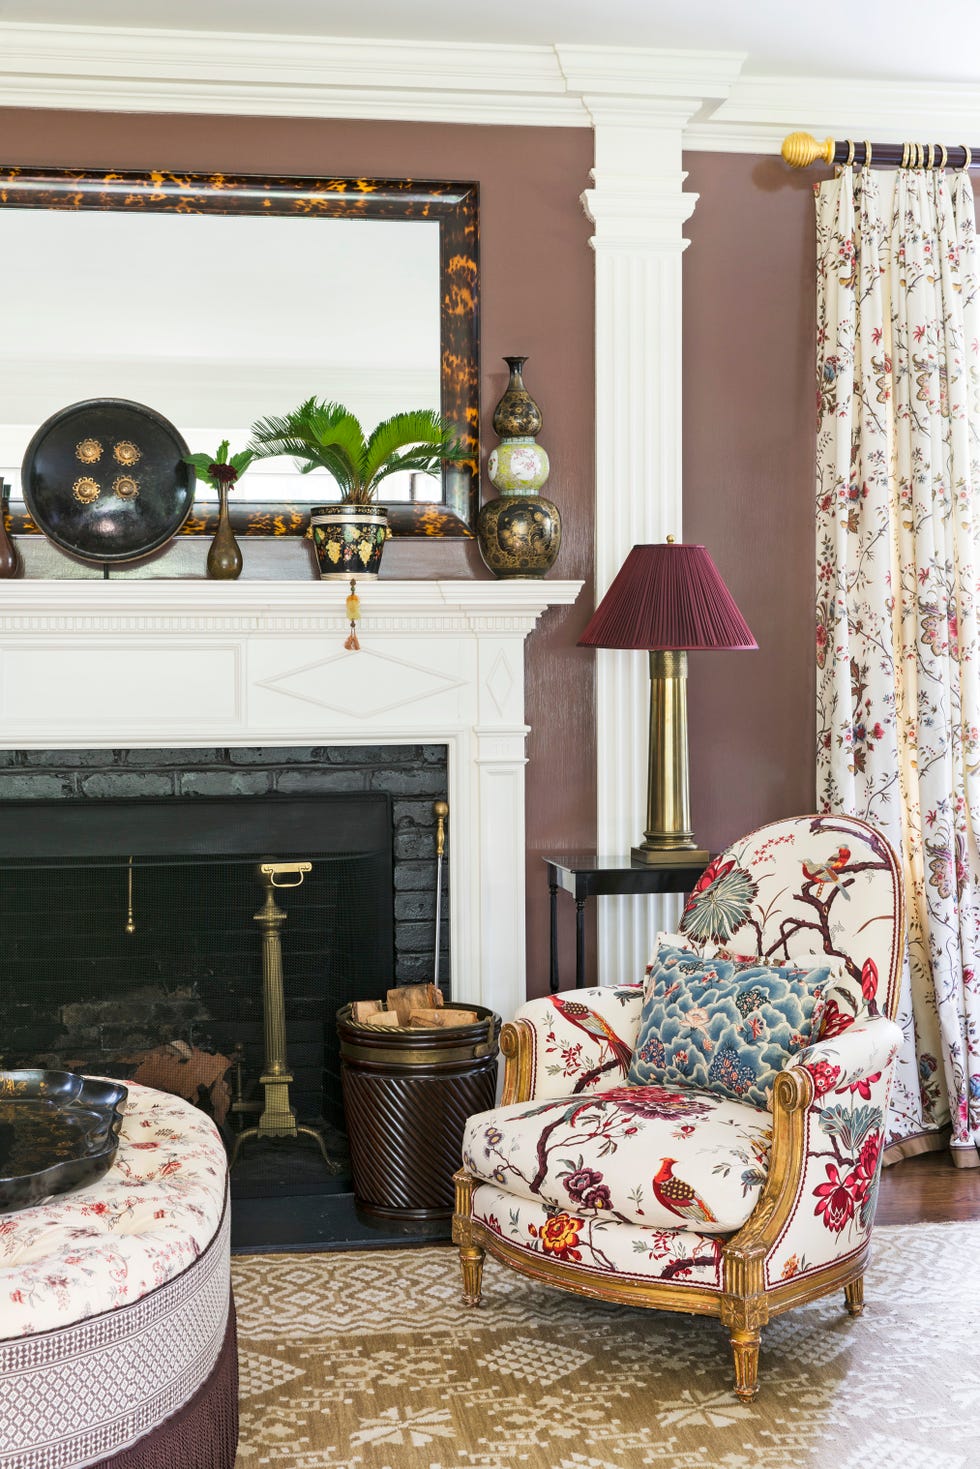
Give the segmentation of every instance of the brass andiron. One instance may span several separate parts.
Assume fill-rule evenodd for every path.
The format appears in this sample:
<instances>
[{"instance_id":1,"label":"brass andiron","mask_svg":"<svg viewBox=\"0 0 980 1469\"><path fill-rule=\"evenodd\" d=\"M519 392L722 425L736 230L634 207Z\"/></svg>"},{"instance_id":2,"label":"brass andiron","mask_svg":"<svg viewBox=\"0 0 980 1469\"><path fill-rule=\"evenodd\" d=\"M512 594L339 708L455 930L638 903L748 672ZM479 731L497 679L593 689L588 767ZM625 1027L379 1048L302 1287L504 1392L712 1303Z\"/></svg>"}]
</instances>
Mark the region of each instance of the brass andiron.
<instances>
[{"instance_id":1,"label":"brass andiron","mask_svg":"<svg viewBox=\"0 0 980 1469\"><path fill-rule=\"evenodd\" d=\"M272 861L259 864L258 875L265 891L264 905L254 916L262 932L263 954L263 981L264 1065L260 1081L264 1089L264 1103L257 1125L245 1129L235 1137L229 1167L234 1167L243 1144L250 1138L294 1138L305 1134L315 1140L328 1167L333 1170L322 1135L318 1129L297 1122L295 1112L290 1102L289 1088L294 1078L289 1068L286 1050L284 993L280 931L288 914L276 904L275 889L299 887L313 863ZM292 881L276 880L288 876Z\"/></svg>"},{"instance_id":2,"label":"brass andiron","mask_svg":"<svg viewBox=\"0 0 980 1469\"><path fill-rule=\"evenodd\" d=\"M433 803L432 809L437 821L437 829L436 850L437 854L435 898L435 928L433 974L432 984L439 986L441 919L441 884L445 847L446 822L449 812L448 804L444 801L440 800Z\"/></svg>"}]
</instances>

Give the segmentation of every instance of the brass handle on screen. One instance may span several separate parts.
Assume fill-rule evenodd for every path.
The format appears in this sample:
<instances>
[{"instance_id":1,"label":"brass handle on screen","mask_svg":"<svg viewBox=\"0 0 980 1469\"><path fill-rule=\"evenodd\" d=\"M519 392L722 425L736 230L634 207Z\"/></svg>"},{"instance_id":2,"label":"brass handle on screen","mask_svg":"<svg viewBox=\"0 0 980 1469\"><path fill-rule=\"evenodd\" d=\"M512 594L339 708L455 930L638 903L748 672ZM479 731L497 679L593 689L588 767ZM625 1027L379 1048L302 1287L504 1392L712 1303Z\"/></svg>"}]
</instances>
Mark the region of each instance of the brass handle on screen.
<instances>
[{"instance_id":1,"label":"brass handle on screen","mask_svg":"<svg viewBox=\"0 0 980 1469\"><path fill-rule=\"evenodd\" d=\"M272 887L279 888L289 888L296 887L302 884L304 875L312 870L312 862L296 861L292 862L269 862L260 864L259 872L263 877L268 876ZM291 882L276 881L280 875L294 875L296 880Z\"/></svg>"}]
</instances>

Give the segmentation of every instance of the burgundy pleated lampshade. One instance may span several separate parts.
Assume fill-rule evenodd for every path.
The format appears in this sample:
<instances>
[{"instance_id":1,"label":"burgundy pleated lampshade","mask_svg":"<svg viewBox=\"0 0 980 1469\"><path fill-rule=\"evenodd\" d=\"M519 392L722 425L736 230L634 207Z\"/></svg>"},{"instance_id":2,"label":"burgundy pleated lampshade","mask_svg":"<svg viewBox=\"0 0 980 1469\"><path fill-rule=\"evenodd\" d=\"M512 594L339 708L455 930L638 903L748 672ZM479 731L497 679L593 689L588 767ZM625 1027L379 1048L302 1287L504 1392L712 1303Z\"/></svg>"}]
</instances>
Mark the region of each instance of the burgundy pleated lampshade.
<instances>
[{"instance_id":1,"label":"burgundy pleated lampshade","mask_svg":"<svg viewBox=\"0 0 980 1469\"><path fill-rule=\"evenodd\" d=\"M704 545L669 543L634 546L578 641L580 646L658 650L747 650L759 647Z\"/></svg>"}]
</instances>

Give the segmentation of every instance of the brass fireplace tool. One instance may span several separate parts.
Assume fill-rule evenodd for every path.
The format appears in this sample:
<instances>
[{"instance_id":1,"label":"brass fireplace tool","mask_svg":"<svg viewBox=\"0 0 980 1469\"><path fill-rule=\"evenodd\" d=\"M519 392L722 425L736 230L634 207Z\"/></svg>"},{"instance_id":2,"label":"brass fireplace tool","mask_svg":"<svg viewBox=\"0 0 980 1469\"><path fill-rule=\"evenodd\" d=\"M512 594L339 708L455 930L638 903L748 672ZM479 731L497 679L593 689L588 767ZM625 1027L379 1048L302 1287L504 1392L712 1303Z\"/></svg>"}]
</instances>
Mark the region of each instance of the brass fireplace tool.
<instances>
[{"instance_id":1,"label":"brass fireplace tool","mask_svg":"<svg viewBox=\"0 0 980 1469\"><path fill-rule=\"evenodd\" d=\"M264 1068L260 1078L265 1100L257 1124L236 1134L229 1166L234 1167L242 1146L249 1138L293 1138L303 1134L315 1139L328 1167L334 1170L321 1131L311 1126L298 1123L290 1101L289 1088L294 1078L289 1068L286 1050L284 990L280 931L287 918L286 912L276 904L275 890L299 887L313 863L271 861L259 864L258 875L265 891L264 905L253 917L262 930L263 974ZM290 881L278 880L288 876Z\"/></svg>"}]
</instances>

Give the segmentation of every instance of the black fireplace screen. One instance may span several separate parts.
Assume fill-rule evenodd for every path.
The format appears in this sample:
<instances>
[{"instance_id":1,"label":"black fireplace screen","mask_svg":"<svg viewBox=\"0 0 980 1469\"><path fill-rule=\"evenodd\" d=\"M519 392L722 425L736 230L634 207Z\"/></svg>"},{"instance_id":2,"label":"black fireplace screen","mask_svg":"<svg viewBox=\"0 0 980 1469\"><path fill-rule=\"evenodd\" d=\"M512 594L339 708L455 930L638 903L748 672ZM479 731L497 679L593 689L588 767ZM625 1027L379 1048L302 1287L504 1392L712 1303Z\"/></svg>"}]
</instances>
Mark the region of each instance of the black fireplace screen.
<instances>
[{"instance_id":1,"label":"black fireplace screen","mask_svg":"<svg viewBox=\"0 0 980 1469\"><path fill-rule=\"evenodd\" d=\"M281 931L289 1059L295 1078L291 1096L300 1118L338 1117L341 1099L332 1018L346 1000L378 996L393 983L394 949L391 803L387 794L350 795L119 802L0 803L0 1053L4 1066L38 1064L108 1070L163 1042L177 1041L230 1056L236 1045L243 1047L245 1076L257 1077L262 1061L261 936L253 917L263 901L256 864L272 858L310 860L313 868L301 885L278 898L288 917Z\"/></svg>"}]
</instances>

